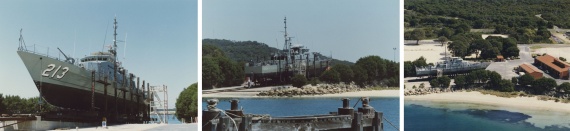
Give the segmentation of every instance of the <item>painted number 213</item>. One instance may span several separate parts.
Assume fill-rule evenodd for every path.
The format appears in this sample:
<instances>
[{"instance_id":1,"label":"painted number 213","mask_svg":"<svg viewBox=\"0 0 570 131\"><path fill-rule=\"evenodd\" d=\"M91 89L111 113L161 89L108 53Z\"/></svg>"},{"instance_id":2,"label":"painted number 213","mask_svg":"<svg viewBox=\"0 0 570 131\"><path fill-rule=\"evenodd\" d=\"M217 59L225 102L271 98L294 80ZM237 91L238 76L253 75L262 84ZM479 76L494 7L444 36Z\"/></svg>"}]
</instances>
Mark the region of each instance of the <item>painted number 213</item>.
<instances>
[{"instance_id":1,"label":"painted number 213","mask_svg":"<svg viewBox=\"0 0 570 131\"><path fill-rule=\"evenodd\" d=\"M61 65L56 68L54 72L50 74L50 72L54 70L55 66L55 64L49 64L47 69L46 69L42 72L42 76L47 77L51 77L53 78L55 76L59 79L64 77L65 75L69 70L69 69L70 68L66 67L61 68L61 66ZM62 70L62 73L58 75L56 75L57 73L60 69Z\"/></svg>"}]
</instances>

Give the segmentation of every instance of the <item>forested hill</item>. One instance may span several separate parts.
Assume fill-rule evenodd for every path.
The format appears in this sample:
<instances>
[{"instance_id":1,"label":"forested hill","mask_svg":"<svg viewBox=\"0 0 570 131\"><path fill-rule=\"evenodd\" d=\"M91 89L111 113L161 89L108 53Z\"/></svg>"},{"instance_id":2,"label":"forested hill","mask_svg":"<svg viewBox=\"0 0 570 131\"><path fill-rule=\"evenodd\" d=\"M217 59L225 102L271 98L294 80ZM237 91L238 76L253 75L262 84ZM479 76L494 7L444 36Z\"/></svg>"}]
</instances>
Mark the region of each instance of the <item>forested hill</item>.
<instances>
[{"instance_id":1,"label":"forested hill","mask_svg":"<svg viewBox=\"0 0 570 131\"><path fill-rule=\"evenodd\" d=\"M202 42L203 45L213 45L221 49L226 56L235 61L239 62L243 62L251 60L257 60L270 59L271 54L278 51L279 49L273 47L269 47L267 44L254 41L236 41L221 39L203 39ZM332 59L332 65L339 64L349 65L353 65L354 63L347 61Z\"/></svg>"}]
</instances>

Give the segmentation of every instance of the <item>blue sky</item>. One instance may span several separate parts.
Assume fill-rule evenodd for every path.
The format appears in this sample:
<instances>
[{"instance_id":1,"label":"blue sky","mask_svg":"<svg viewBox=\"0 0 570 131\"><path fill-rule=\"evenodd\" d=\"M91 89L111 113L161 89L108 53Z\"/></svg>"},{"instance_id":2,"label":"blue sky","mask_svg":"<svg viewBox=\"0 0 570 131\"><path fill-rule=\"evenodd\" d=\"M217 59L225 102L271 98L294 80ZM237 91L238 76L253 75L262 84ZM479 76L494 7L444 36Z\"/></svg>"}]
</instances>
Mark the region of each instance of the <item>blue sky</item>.
<instances>
[{"instance_id":1,"label":"blue sky","mask_svg":"<svg viewBox=\"0 0 570 131\"><path fill-rule=\"evenodd\" d=\"M38 49L48 50L40 47L49 47L51 55L57 55L56 46L69 55L79 58L94 52L103 50L104 44L112 44L112 20L116 14L118 21L118 34L117 39L126 41L127 46L125 55L125 43L118 43L118 55L124 63L124 67L152 85L167 85L169 89L169 108L174 108L175 101L181 91L193 83L197 82L197 0L169 0L165 1L133 0L120 1L104 0L89 1L85 0L66 0L54 1L32 0L30 1L6 1L0 2L0 62L0 93L7 95L18 95L22 97L33 97L39 95L28 72L17 54L18 42L20 28L22 28L25 41L28 46L37 45Z\"/></svg>"},{"instance_id":2,"label":"blue sky","mask_svg":"<svg viewBox=\"0 0 570 131\"><path fill-rule=\"evenodd\" d=\"M331 54L334 58L354 62L360 58L370 55L377 55L386 59L393 60L396 52L395 58L399 59L399 32L400 27L399 20L399 0L363 0L359 1L339 0L334 1L326 0L242 0L238 1L232 0L204 0L202 7L203 11L202 18L202 38L208 38L227 39L231 40L242 41L251 40L265 43L272 47L282 49L284 41L283 34L283 19L286 15L289 35L293 37L294 44L302 44L311 49L311 51L319 52L327 56ZM398 49L394 52L395 47Z\"/></svg>"}]
</instances>

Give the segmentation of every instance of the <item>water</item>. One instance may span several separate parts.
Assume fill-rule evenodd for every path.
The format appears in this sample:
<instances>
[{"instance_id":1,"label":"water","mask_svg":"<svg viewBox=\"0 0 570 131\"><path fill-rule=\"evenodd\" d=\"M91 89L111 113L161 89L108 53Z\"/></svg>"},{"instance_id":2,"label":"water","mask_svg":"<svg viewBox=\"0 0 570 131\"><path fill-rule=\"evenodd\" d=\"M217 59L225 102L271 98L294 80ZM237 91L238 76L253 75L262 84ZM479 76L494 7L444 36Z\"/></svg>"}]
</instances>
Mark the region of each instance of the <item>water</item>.
<instances>
[{"instance_id":1,"label":"water","mask_svg":"<svg viewBox=\"0 0 570 131\"><path fill-rule=\"evenodd\" d=\"M182 124L182 122L178 120L174 114L169 114L171 115L167 115L168 124ZM151 115L151 118L157 118L157 116L155 115Z\"/></svg>"},{"instance_id":2,"label":"water","mask_svg":"<svg viewBox=\"0 0 570 131\"><path fill-rule=\"evenodd\" d=\"M553 123L549 124L528 122L538 118L544 118L540 115L534 116L526 114L506 108L501 109L494 107L487 108L482 105L459 103L442 103L418 101L405 101L404 110L404 129L413 131L418 130L452 130L473 131L490 130L515 131L554 130L552 131L563 130L570 130L567 116L559 118L555 118L557 113L546 113L546 115L551 117L539 121L546 122L552 121ZM567 121L567 124L552 124L554 123L559 123L553 121ZM545 114L546 111L536 114Z\"/></svg>"},{"instance_id":3,"label":"water","mask_svg":"<svg viewBox=\"0 0 570 131\"><path fill-rule=\"evenodd\" d=\"M287 116L314 115L319 114L327 114L330 112L336 112L338 107L342 107L342 103L341 98L240 98L239 108L243 108L245 114L270 114L272 117ZM370 105L376 109L376 111L384 113L384 117L394 124L395 126L399 128L399 97L371 97ZM230 108L229 99L219 99L220 101L217 106L219 108L225 110ZM397 131L389 123L385 122L383 127L387 131ZM354 106L359 98L355 97L350 99L351 106ZM203 98L203 109L206 109L207 105L205 101L209 98ZM355 108L361 107L361 103L358 103Z\"/></svg>"}]
</instances>

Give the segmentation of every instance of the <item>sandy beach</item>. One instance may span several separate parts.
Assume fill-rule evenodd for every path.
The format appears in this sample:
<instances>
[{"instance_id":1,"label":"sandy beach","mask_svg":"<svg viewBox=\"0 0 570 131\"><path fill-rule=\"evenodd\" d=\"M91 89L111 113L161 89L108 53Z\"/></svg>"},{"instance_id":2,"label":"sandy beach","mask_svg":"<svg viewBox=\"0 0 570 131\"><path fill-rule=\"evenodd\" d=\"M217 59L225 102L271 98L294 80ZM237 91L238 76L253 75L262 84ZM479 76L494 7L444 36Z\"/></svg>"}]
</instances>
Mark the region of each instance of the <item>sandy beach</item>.
<instances>
[{"instance_id":1,"label":"sandy beach","mask_svg":"<svg viewBox=\"0 0 570 131\"><path fill-rule=\"evenodd\" d=\"M399 97L399 90L372 90L368 91L348 92L337 94L330 94L318 95L298 96L292 96L295 97ZM202 97L207 98L286 98L284 97L279 97L259 96L255 96L260 92L250 91L251 92L245 91L235 91L233 92L222 92L207 94L202 94Z\"/></svg>"},{"instance_id":2,"label":"sandy beach","mask_svg":"<svg viewBox=\"0 0 570 131\"><path fill-rule=\"evenodd\" d=\"M405 100L433 101L446 102L457 102L468 103L481 104L501 106L505 106L519 108L523 108L537 110L549 111L566 112L570 113L570 104L566 103L556 102L552 100L546 101L540 100L536 97L526 97L508 98L500 97L492 95L486 95L476 91L470 92L459 92L430 94L426 95L410 96L406 96Z\"/></svg>"}]
</instances>

